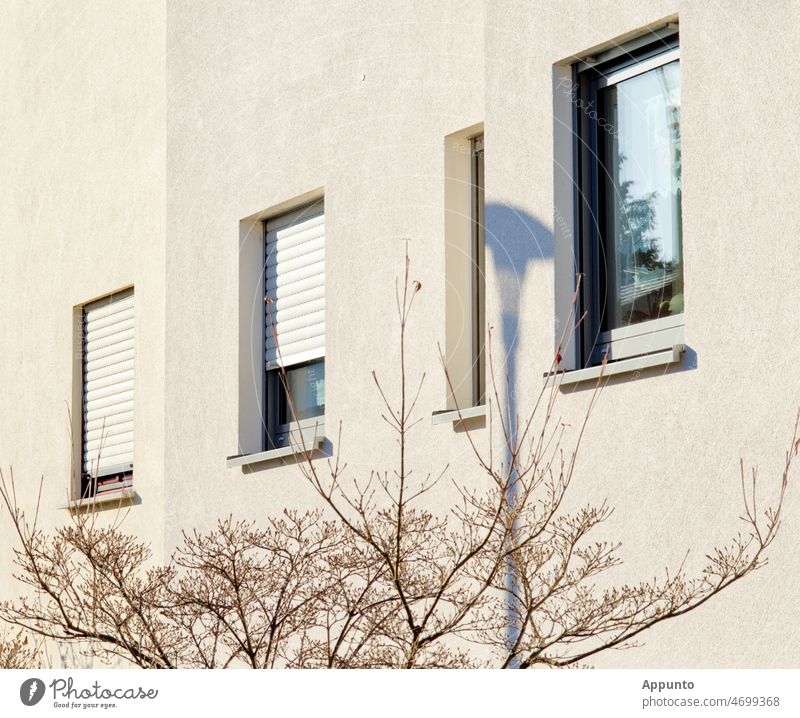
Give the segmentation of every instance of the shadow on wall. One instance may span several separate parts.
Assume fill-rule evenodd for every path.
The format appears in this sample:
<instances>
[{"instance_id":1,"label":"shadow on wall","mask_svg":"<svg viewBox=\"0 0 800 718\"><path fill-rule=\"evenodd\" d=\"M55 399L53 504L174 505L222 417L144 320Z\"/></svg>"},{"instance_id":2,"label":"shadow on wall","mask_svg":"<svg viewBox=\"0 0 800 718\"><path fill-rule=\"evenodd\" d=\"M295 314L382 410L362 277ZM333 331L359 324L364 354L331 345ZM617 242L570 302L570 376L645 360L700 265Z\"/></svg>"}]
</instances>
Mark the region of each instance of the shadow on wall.
<instances>
[{"instance_id":1,"label":"shadow on wall","mask_svg":"<svg viewBox=\"0 0 800 718\"><path fill-rule=\"evenodd\" d=\"M487 203L485 210L485 240L486 254L490 255L498 277L501 323L499 335L506 360L510 393L508 398L509 420L516 416L516 389L519 344L518 337L521 308L521 293L528 270L535 262L552 261L554 254L554 233L539 220L522 210L501 203ZM551 341L552 337L545 337L544 341ZM538 308L527 308L534 311Z\"/></svg>"},{"instance_id":2,"label":"shadow on wall","mask_svg":"<svg viewBox=\"0 0 800 718\"><path fill-rule=\"evenodd\" d=\"M498 280L501 325L499 333L506 363L505 369L508 379L508 390L505 421L509 437L515 437L518 429L516 422L518 414L517 368L519 363L519 347L518 336L521 311L521 294L528 270L535 262L552 261L554 252L552 231L530 214L501 203L487 203L485 209L485 251L491 257ZM510 645L514 645L518 630L515 624L516 611L509 605L509 627L507 639ZM510 558L505 579L509 589L513 588L515 570ZM495 377L502 386L503 374ZM504 458L508 465L511 460L510 453ZM529 311L536 311L537 307L528 307ZM487 393L492 390L487 386Z\"/></svg>"}]
</instances>

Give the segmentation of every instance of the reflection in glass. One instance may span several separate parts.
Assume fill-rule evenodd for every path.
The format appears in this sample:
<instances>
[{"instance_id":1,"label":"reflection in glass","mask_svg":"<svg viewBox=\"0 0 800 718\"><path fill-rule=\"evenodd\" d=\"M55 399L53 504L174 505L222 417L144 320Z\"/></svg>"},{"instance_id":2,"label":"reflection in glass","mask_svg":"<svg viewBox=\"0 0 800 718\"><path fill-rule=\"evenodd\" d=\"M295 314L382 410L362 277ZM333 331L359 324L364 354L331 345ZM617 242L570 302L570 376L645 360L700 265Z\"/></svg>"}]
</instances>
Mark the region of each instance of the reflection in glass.
<instances>
[{"instance_id":1,"label":"reflection in glass","mask_svg":"<svg viewBox=\"0 0 800 718\"><path fill-rule=\"evenodd\" d=\"M324 415L325 406L324 401L324 395L325 373L324 360L291 367L286 369L286 380L296 414L291 420L296 421ZM279 424L287 424L290 420L291 411L284 387L280 383Z\"/></svg>"},{"instance_id":2,"label":"reflection in glass","mask_svg":"<svg viewBox=\"0 0 800 718\"><path fill-rule=\"evenodd\" d=\"M603 213L601 228L601 295L604 306L602 330L610 330L683 312L683 275L681 241L681 161L679 61L669 63L598 91L598 139L600 143L600 206Z\"/></svg>"}]
</instances>

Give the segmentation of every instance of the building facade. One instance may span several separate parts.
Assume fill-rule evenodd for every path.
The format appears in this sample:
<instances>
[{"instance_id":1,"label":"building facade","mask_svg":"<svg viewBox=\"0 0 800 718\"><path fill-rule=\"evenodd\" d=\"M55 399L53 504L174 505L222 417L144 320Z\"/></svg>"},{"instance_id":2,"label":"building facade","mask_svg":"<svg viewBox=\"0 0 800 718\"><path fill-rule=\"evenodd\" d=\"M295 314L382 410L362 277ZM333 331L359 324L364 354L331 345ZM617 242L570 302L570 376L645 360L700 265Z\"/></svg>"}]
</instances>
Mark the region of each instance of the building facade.
<instances>
[{"instance_id":1,"label":"building facade","mask_svg":"<svg viewBox=\"0 0 800 718\"><path fill-rule=\"evenodd\" d=\"M359 3L350 2L94 3L14 4L2 32L2 275L0 464L13 468L21 503L33 502L43 475L42 523L58 526L81 493L127 501L126 529L150 541L157 559L167 557L185 528L207 529L226 514L255 519L317 501L287 449L293 419L274 377L276 366L291 369L298 421L323 454L337 448L355 472L392 464L394 437L382 428L372 369L392 384L398 350L393 291L408 247L413 275L422 285L408 347L412 372L427 372L409 461L421 471L449 466L455 476L479 475L454 407L469 411L474 440L489 444L485 409L488 357L510 380L512 409L524 414L559 351L564 377L557 404L566 424L579 422L603 355L612 371L589 425L571 492L575 504L607 500L616 510L606 532L623 543L621 575L645 580L689 557L689 564L740 530L739 458L758 466L766 490L777 488L800 396L800 259L794 90L800 70L794 30L800 23L800 3L722 6L694 1ZM768 565L696 612L650 631L639 649L602 656L598 666L797 667L800 578L795 546L800 530L800 492L790 491ZM581 305L588 318L576 333L569 328L576 273L582 274ZM8 559L0 572L3 598L16 592ZM430 500L444 511L452 498L444 486ZM455 387L449 390L436 347L440 344ZM14 544L6 521L2 524L3 546Z\"/></svg>"}]
</instances>

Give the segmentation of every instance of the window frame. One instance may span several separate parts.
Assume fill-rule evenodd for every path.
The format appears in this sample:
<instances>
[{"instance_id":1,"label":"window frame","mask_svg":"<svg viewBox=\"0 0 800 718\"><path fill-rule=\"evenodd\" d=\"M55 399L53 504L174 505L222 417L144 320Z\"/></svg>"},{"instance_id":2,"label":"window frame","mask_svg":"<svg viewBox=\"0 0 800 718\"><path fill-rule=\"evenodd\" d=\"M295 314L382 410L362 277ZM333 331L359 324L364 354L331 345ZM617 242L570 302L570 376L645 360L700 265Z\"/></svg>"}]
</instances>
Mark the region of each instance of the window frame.
<instances>
[{"instance_id":1,"label":"window frame","mask_svg":"<svg viewBox=\"0 0 800 718\"><path fill-rule=\"evenodd\" d=\"M294 421L281 422L280 415L282 397L286 394L283 385L286 371L322 363L324 372L325 357L314 359L289 365L282 368L266 369L265 390L266 421L265 426L265 450L278 449L288 446L293 434L300 433L304 435L309 430L322 431L324 427L325 405L321 414Z\"/></svg>"},{"instance_id":2,"label":"window frame","mask_svg":"<svg viewBox=\"0 0 800 718\"><path fill-rule=\"evenodd\" d=\"M615 48L607 54L573 65L573 114L575 165L574 201L578 242L575 250L579 270L583 275L579 300L579 315L587 312L586 322L581 326L577 342L581 366L599 365L607 354L608 361L626 359L665 350L683 343L685 313L649 320L619 328L602 330L601 321L606 304L601 295L603 283L601 264L604 260L604 251L601 240L605 210L601 207L599 170L601 145L598 135L597 112L592 119L590 108L598 109L598 91L651 71L656 68L680 60L679 33L674 29L668 33L658 33L650 40L639 38Z\"/></svg>"},{"instance_id":3,"label":"window frame","mask_svg":"<svg viewBox=\"0 0 800 718\"><path fill-rule=\"evenodd\" d=\"M457 419L465 412L477 416L485 413L486 376L485 341L486 327L485 248L484 125L480 122L445 136L444 141L444 361L447 377L445 384L445 408L432 413L434 424Z\"/></svg>"},{"instance_id":4,"label":"window frame","mask_svg":"<svg viewBox=\"0 0 800 718\"><path fill-rule=\"evenodd\" d=\"M325 364L325 355L284 365L279 365L266 359L266 341L261 341L262 350L261 363L263 370L263 418L262 451L269 451L283 449L294 444L312 444L314 438L307 433L323 434L324 430L324 402L322 414L297 421L280 422L280 401L285 392L283 385L285 378L282 374L291 369L319 363ZM292 214L300 215L321 205L323 218L325 214L325 197L323 195L261 219L262 274L262 285L266 294L267 266L268 259L267 252L268 228L270 223ZM266 339L268 312L265 295L264 310L261 325Z\"/></svg>"},{"instance_id":5,"label":"window frame","mask_svg":"<svg viewBox=\"0 0 800 718\"><path fill-rule=\"evenodd\" d=\"M485 405L486 397L485 337L486 332L485 285L485 176L484 153L484 135L480 134L470 139L471 153L470 183L471 187L471 258L472 268L471 277L472 347L472 407Z\"/></svg>"},{"instance_id":6,"label":"window frame","mask_svg":"<svg viewBox=\"0 0 800 718\"><path fill-rule=\"evenodd\" d=\"M95 307L108 305L116 301L123 301L131 296L133 306L131 312L134 323L133 345L134 359L133 381L134 387L133 411L135 428L135 361L136 347L135 320L135 295L134 286L130 285L106 294L76 306L74 311L76 352L75 378L77 390L74 394L74 402L81 410L74 412L76 429L80 438L75 451L75 462L76 468L72 491L73 499L79 501L119 497L133 490L134 461L118 463L102 469L98 467L91 471L86 471L87 453L87 393L88 389L87 368L89 357L87 344L88 338L86 327L89 312ZM115 484L112 489L100 490L100 479ZM101 458L99 453L97 459L89 458L90 466Z\"/></svg>"}]
</instances>

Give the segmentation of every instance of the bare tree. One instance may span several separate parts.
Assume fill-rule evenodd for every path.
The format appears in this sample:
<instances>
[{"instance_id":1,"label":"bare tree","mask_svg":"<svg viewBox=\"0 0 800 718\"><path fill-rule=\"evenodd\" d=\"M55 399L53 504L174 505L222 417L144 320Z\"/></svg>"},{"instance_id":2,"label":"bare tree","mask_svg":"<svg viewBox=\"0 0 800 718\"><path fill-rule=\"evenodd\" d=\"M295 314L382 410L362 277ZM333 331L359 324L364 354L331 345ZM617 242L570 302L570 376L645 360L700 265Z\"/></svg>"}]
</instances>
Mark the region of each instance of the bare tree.
<instances>
[{"instance_id":1,"label":"bare tree","mask_svg":"<svg viewBox=\"0 0 800 718\"><path fill-rule=\"evenodd\" d=\"M407 366L406 337L420 283L411 279L408 256L396 289L400 350L396 395L373 373L383 419L397 440L393 470L377 467L360 477L338 455L343 429L339 424L335 454L324 461L313 455L305 434L293 435L298 466L321 500L323 509L269 519L264 528L227 518L208 533L188 532L165 566L154 565L147 544L122 532L121 519L103 523L92 511L75 511L72 522L48 535L37 526L38 507L29 520L17 503L13 484L0 475L0 493L17 535L16 575L29 589L29 597L0 605L1 619L47 638L77 642L89 653L106 661L120 656L141 667L385 667L566 666L578 664L603 651L628 645L650 627L696 609L766 562L765 552L778 531L788 478L798 451L799 413L774 501L763 510L756 503L757 474L741 468L743 530L725 546L711 549L706 565L693 575L682 565L657 579L614 586L612 569L620 563L618 543L592 539L594 529L612 516L607 503L567 512L564 499L573 480L581 443L603 385L603 376L589 395L583 420L571 433L558 414L560 345L551 365L552 382L542 388L525 417L511 415L508 380L498 381L490 350L489 442L484 445L465 423L465 437L476 462L476 475L458 481L445 468L433 474L411 467L409 447L420 420L416 411L425 374L413 378ZM454 501L444 515L431 509L430 492L443 481ZM284 376L290 411L297 414Z\"/></svg>"},{"instance_id":2,"label":"bare tree","mask_svg":"<svg viewBox=\"0 0 800 718\"><path fill-rule=\"evenodd\" d=\"M122 531L123 513L118 513L110 523L92 511L76 511L71 522L48 535L37 526L38 508L30 521L16 504L13 475L8 483L0 471L0 493L19 539L15 551L16 577L29 588L29 595L0 605L0 619L49 639L78 644L84 652L107 662L119 657L143 668L226 667L236 663L259 669L283 664L291 654L288 644L308 630L313 614L327 589L321 569L329 552L344 548L337 526L321 521L320 512L290 513L271 519L263 530L250 523L221 520L213 531L186 533L166 566L153 565L148 544Z\"/></svg>"},{"instance_id":3,"label":"bare tree","mask_svg":"<svg viewBox=\"0 0 800 718\"><path fill-rule=\"evenodd\" d=\"M489 351L491 388L488 446L480 445L465 422L464 430L484 482L450 480L455 501L448 515L440 517L425 507L425 496L447 473L415 475L406 461L409 433L419 421L414 413L425 374L412 381L406 367L406 332L415 297L422 285L410 279L407 254L404 276L396 288L400 341L400 395L392 402L374 371L372 376L383 403L382 418L397 436L397 468L391 472L377 468L364 477L351 477L338 456L323 467L305 452L301 470L374 566L382 587L379 593L392 620L392 660L386 663L403 667L489 665L526 668L535 665L568 666L627 643L652 626L695 609L765 563L765 553L778 529L789 474L798 450L798 415L774 504L761 511L756 502L756 470L748 480L740 464L745 528L727 546L714 548L697 576L688 576L683 567L665 573L664 578L603 589L596 588L595 579L619 564L619 543L589 540L591 531L609 518L613 510L604 503L569 513L560 510L574 473L582 439L603 384L602 374L588 400L585 415L571 443L555 410L559 393L562 334L550 370L555 380L542 387L528 415L522 418L512 415L506 376L505 398ZM341 628L334 645L346 666L352 663L346 647L365 640L358 624L339 621ZM499 430L502 452L493 452L492 434ZM478 644L487 652L468 650Z\"/></svg>"}]
</instances>

